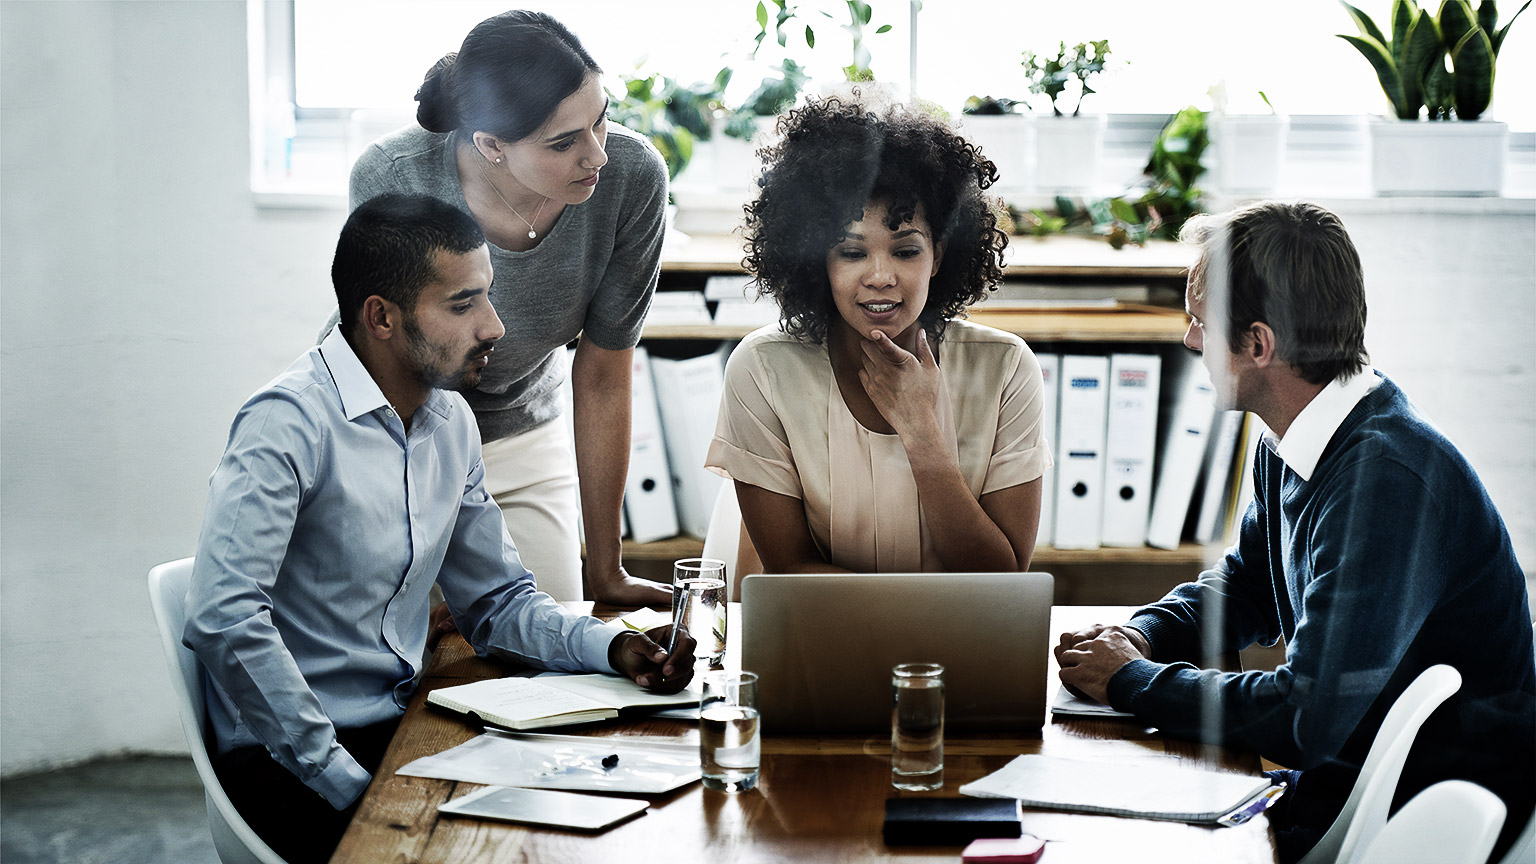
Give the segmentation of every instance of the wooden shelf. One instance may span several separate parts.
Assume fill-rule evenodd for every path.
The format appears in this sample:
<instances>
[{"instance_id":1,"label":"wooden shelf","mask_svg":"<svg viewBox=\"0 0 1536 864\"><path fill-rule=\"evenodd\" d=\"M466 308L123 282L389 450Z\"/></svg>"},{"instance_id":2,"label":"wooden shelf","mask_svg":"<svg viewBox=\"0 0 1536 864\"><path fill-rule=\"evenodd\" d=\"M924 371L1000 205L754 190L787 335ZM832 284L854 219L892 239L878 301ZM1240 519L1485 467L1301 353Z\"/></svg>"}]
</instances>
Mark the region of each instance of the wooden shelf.
<instances>
[{"instance_id":1,"label":"wooden shelf","mask_svg":"<svg viewBox=\"0 0 1536 864\"><path fill-rule=\"evenodd\" d=\"M1147 307L1077 311L1013 309L988 311L978 307L969 315L969 320L1016 334L1031 342L1070 341L1164 343L1181 343L1185 335L1188 319L1182 311L1171 309L1164 310ZM641 335L646 339L739 339L758 328L751 326L743 326L695 323L691 324L646 324Z\"/></svg>"},{"instance_id":2,"label":"wooden shelf","mask_svg":"<svg viewBox=\"0 0 1536 864\"><path fill-rule=\"evenodd\" d=\"M1015 277L1065 276L1078 277L1149 278L1182 279L1194 257L1194 249L1173 241L1151 241L1144 247L1128 246L1116 251L1102 238L1077 236L1025 237L1011 237L1005 258L1005 275ZM687 242L668 245L663 249L661 267L662 273L742 273L743 239L736 234L716 235L692 235Z\"/></svg>"},{"instance_id":3,"label":"wooden shelf","mask_svg":"<svg viewBox=\"0 0 1536 864\"><path fill-rule=\"evenodd\" d=\"M1054 566L1067 566L1113 564L1134 565L1160 565L1202 567L1206 564L1207 548L1198 544L1185 543L1175 550L1165 550L1151 547L1119 548L1104 547L1096 550L1063 550L1048 546L1037 547L1031 564L1034 569L1049 569ZM671 561L682 558L697 557L702 554L703 541L685 536L646 543L623 540L622 555L625 560L642 561Z\"/></svg>"}]
</instances>

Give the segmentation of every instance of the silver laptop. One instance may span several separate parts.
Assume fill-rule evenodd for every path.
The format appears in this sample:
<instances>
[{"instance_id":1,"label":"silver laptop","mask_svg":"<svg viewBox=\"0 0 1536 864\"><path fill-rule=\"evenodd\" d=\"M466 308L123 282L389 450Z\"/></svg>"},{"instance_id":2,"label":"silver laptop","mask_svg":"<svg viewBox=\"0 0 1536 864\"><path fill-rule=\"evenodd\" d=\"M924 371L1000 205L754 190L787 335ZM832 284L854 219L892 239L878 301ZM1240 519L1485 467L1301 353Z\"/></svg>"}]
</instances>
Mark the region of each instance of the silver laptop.
<instances>
[{"instance_id":1,"label":"silver laptop","mask_svg":"<svg viewBox=\"0 0 1536 864\"><path fill-rule=\"evenodd\" d=\"M892 703L891 667L903 662L936 662L945 666L946 726L953 730L1038 734L1044 722L1053 579L1044 573L833 574L749 575L742 581L742 669L759 674L759 708L765 732L889 732Z\"/></svg>"}]
</instances>

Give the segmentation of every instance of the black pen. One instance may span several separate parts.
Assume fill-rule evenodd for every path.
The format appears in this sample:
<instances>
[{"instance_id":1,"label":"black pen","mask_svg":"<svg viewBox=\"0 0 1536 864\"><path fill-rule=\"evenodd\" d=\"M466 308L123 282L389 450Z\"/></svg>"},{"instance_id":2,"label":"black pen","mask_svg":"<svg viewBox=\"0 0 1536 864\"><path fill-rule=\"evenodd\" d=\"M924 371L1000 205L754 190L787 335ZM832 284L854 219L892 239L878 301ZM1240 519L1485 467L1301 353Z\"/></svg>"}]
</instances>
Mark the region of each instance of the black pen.
<instances>
[{"instance_id":1,"label":"black pen","mask_svg":"<svg viewBox=\"0 0 1536 864\"><path fill-rule=\"evenodd\" d=\"M677 607L674 613L671 632L669 636L669 642L666 648L669 660L675 652L679 639L679 635L682 629L682 622L686 620L691 591L684 587L681 598L677 603Z\"/></svg>"}]
</instances>

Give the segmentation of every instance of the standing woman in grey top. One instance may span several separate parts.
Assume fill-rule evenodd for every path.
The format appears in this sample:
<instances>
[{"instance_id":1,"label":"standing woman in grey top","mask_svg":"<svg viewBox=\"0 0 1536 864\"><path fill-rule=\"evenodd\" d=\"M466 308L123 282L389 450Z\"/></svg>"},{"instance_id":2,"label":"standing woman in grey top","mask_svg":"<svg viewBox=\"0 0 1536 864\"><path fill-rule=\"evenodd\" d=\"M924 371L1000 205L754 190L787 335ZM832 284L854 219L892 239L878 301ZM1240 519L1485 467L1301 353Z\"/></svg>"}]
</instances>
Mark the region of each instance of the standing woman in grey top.
<instances>
[{"instance_id":1,"label":"standing woman in grey top","mask_svg":"<svg viewBox=\"0 0 1536 864\"><path fill-rule=\"evenodd\" d=\"M665 163L647 140L605 119L608 105L596 63L569 30L547 14L515 10L487 19L470 31L459 51L434 64L416 95L418 123L375 141L354 164L350 182L351 207L384 192L429 193L469 212L489 240L494 274L490 297L506 328L477 387L463 394L475 411L482 437L487 489L502 508L508 529L540 588L558 599L581 599L581 564L577 520L578 478L592 596L622 606L668 603L670 591L624 572L620 550L620 511L630 449L631 363L658 276L668 187ZM559 390L568 371L564 346L581 336L569 371L573 397L574 455L564 421Z\"/></svg>"}]
</instances>

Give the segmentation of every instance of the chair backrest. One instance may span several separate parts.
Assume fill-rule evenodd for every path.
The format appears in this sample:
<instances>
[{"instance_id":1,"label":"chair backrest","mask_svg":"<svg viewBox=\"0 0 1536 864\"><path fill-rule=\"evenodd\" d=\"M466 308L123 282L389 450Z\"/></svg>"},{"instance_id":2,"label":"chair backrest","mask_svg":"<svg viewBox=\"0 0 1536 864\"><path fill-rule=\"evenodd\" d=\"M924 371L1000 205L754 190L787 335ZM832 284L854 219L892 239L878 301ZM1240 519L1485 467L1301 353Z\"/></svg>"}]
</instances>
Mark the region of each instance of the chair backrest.
<instances>
[{"instance_id":1,"label":"chair backrest","mask_svg":"<svg viewBox=\"0 0 1536 864\"><path fill-rule=\"evenodd\" d=\"M1498 796L1476 784L1461 780L1450 780L1433 785L1418 794L1393 815L1364 851L1359 864L1484 864L1494 845L1505 819L1505 806Z\"/></svg>"},{"instance_id":2,"label":"chair backrest","mask_svg":"<svg viewBox=\"0 0 1536 864\"><path fill-rule=\"evenodd\" d=\"M181 642L185 619L185 600L193 569L193 558L185 558L156 566L149 571L148 582L151 604L169 666L181 721L195 767L204 786L211 831L217 853L224 864L284 864L283 860L254 833L235 809L222 787L213 769L204 735L206 709L202 666L195 654Z\"/></svg>"},{"instance_id":3,"label":"chair backrest","mask_svg":"<svg viewBox=\"0 0 1536 864\"><path fill-rule=\"evenodd\" d=\"M1536 812L1533 812L1527 819L1523 829L1517 837L1507 854L1501 859L1500 864L1531 864L1536 861ZM1536 649L1536 623L1533 623L1533 649Z\"/></svg>"},{"instance_id":4,"label":"chair backrest","mask_svg":"<svg viewBox=\"0 0 1536 864\"><path fill-rule=\"evenodd\" d=\"M737 584L738 554L741 519L733 482L727 481L720 485L707 528L702 553L702 557L723 560L726 564L726 581L731 599L739 599L733 587Z\"/></svg>"},{"instance_id":5,"label":"chair backrest","mask_svg":"<svg viewBox=\"0 0 1536 864\"><path fill-rule=\"evenodd\" d=\"M1386 823L1390 805L1409 751L1422 724L1437 707L1459 689L1462 676L1449 665L1437 665L1425 670L1397 699L1381 724L1354 787L1341 812L1320 841L1302 860L1302 864L1358 864L1359 856Z\"/></svg>"}]
</instances>

